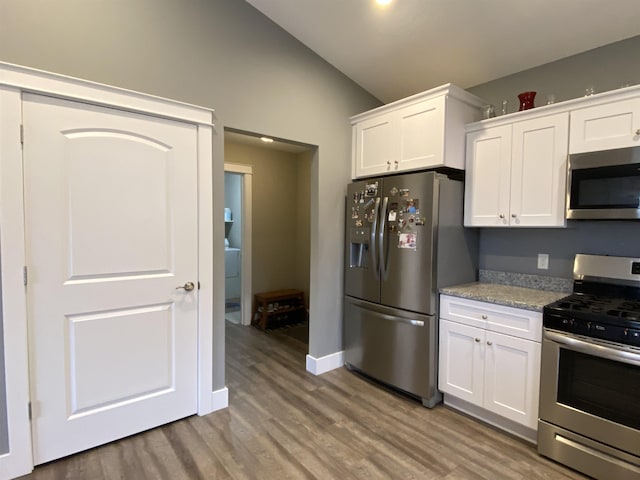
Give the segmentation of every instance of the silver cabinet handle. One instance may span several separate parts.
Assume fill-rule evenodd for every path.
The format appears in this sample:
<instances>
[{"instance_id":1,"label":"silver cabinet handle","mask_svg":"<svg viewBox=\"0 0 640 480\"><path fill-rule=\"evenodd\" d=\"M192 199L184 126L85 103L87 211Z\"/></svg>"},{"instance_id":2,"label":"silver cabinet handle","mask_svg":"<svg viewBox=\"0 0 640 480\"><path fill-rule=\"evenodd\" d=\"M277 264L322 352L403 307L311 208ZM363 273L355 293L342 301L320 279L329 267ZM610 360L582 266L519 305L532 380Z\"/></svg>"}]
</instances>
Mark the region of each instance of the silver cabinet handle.
<instances>
[{"instance_id":1,"label":"silver cabinet handle","mask_svg":"<svg viewBox=\"0 0 640 480\"><path fill-rule=\"evenodd\" d=\"M491 346L492 344L492 342L490 341L485 342L487 343L487 345Z\"/></svg>"},{"instance_id":2,"label":"silver cabinet handle","mask_svg":"<svg viewBox=\"0 0 640 480\"><path fill-rule=\"evenodd\" d=\"M382 319L398 323L403 323L408 324L413 326L424 327L425 325L425 321L416 319L399 317L395 316L389 315L380 311L377 311L370 308L367 308L368 306L366 302L351 299L351 303L356 307ZM421 316L426 317L425 314Z\"/></svg>"},{"instance_id":3,"label":"silver cabinet handle","mask_svg":"<svg viewBox=\"0 0 640 480\"><path fill-rule=\"evenodd\" d=\"M505 215L504 214L500 214L499 217L499 218L504 219L505 217Z\"/></svg>"},{"instance_id":4,"label":"silver cabinet handle","mask_svg":"<svg viewBox=\"0 0 640 480\"><path fill-rule=\"evenodd\" d=\"M193 291L195 288L195 284L192 282L188 282L181 286L176 287L176 289L183 289L188 292L191 291Z\"/></svg>"},{"instance_id":5,"label":"silver cabinet handle","mask_svg":"<svg viewBox=\"0 0 640 480\"><path fill-rule=\"evenodd\" d=\"M516 218L517 216L517 214L511 214L512 219L513 218Z\"/></svg>"},{"instance_id":6,"label":"silver cabinet handle","mask_svg":"<svg viewBox=\"0 0 640 480\"><path fill-rule=\"evenodd\" d=\"M483 315L485 314L481 315L481 317L484 321L485 320L488 318L487 315Z\"/></svg>"},{"instance_id":7,"label":"silver cabinet handle","mask_svg":"<svg viewBox=\"0 0 640 480\"><path fill-rule=\"evenodd\" d=\"M479 343L480 341L480 339L478 338L476 338L474 339L476 343Z\"/></svg>"},{"instance_id":8,"label":"silver cabinet handle","mask_svg":"<svg viewBox=\"0 0 640 480\"><path fill-rule=\"evenodd\" d=\"M640 136L640 129L637 129L635 133L637 135L635 136Z\"/></svg>"}]
</instances>

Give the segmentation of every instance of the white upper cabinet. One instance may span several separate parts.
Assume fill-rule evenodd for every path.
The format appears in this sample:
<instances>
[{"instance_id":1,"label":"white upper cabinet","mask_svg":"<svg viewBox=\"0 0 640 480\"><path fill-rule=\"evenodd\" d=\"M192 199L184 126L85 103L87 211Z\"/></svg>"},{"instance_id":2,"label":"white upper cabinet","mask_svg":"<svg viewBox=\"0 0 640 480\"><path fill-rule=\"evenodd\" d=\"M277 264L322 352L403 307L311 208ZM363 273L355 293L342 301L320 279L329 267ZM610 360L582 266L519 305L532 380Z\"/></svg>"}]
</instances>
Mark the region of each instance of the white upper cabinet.
<instances>
[{"instance_id":1,"label":"white upper cabinet","mask_svg":"<svg viewBox=\"0 0 640 480\"><path fill-rule=\"evenodd\" d=\"M593 106L572 111L571 116L570 153L579 153L636 146L640 146L640 98L632 98Z\"/></svg>"},{"instance_id":2,"label":"white upper cabinet","mask_svg":"<svg viewBox=\"0 0 640 480\"><path fill-rule=\"evenodd\" d=\"M482 100L453 85L448 84L352 117L353 141L352 177L356 178L441 167L464 169L464 125L479 119Z\"/></svg>"},{"instance_id":3,"label":"white upper cabinet","mask_svg":"<svg viewBox=\"0 0 640 480\"><path fill-rule=\"evenodd\" d=\"M486 227L561 227L565 225L566 168L568 143L568 112L542 116L529 119L471 130L467 135L467 169L465 199L465 226Z\"/></svg>"},{"instance_id":4,"label":"white upper cabinet","mask_svg":"<svg viewBox=\"0 0 640 480\"><path fill-rule=\"evenodd\" d=\"M640 146L640 85L636 85L495 118L466 125L466 155L465 226L482 227L566 227L566 187L568 154Z\"/></svg>"},{"instance_id":5,"label":"white upper cabinet","mask_svg":"<svg viewBox=\"0 0 640 480\"><path fill-rule=\"evenodd\" d=\"M508 226L508 216L510 205L510 192L512 127L507 125L472 132L467 135L467 153L465 199L465 226Z\"/></svg>"},{"instance_id":6,"label":"white upper cabinet","mask_svg":"<svg viewBox=\"0 0 640 480\"><path fill-rule=\"evenodd\" d=\"M539 227L565 227L565 208L567 161L568 114L562 113L550 116L532 119L524 122L513 123L510 224L516 226Z\"/></svg>"},{"instance_id":7,"label":"white upper cabinet","mask_svg":"<svg viewBox=\"0 0 640 480\"><path fill-rule=\"evenodd\" d=\"M393 113L388 113L360 122L354 126L354 144L358 153L359 160L354 159L357 163L356 169L360 174L360 176L372 175L391 171L391 166L397 164L398 160L393 143L393 140L396 136L397 125L395 125Z\"/></svg>"},{"instance_id":8,"label":"white upper cabinet","mask_svg":"<svg viewBox=\"0 0 640 480\"><path fill-rule=\"evenodd\" d=\"M446 100L444 96L418 103L396 111L400 139L398 157L400 170L412 170L439 166L445 163L444 152L445 126L443 120L445 116Z\"/></svg>"}]
</instances>

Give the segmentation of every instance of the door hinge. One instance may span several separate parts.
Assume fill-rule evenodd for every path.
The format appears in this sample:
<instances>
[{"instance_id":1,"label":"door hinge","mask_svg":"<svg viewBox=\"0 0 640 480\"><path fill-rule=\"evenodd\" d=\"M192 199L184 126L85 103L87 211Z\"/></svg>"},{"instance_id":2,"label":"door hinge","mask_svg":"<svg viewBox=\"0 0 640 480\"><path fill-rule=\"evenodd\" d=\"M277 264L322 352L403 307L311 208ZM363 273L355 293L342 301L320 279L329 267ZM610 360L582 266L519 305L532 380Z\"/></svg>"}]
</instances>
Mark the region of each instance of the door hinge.
<instances>
[{"instance_id":1,"label":"door hinge","mask_svg":"<svg viewBox=\"0 0 640 480\"><path fill-rule=\"evenodd\" d=\"M32 420L32 403L30 402L28 402L28 416L29 420Z\"/></svg>"},{"instance_id":2,"label":"door hinge","mask_svg":"<svg viewBox=\"0 0 640 480\"><path fill-rule=\"evenodd\" d=\"M24 266L23 269L23 282L24 286L27 286L28 280L28 273L27 266Z\"/></svg>"},{"instance_id":3,"label":"door hinge","mask_svg":"<svg viewBox=\"0 0 640 480\"><path fill-rule=\"evenodd\" d=\"M24 145L24 127L22 123L20 126L20 141L21 145Z\"/></svg>"}]
</instances>

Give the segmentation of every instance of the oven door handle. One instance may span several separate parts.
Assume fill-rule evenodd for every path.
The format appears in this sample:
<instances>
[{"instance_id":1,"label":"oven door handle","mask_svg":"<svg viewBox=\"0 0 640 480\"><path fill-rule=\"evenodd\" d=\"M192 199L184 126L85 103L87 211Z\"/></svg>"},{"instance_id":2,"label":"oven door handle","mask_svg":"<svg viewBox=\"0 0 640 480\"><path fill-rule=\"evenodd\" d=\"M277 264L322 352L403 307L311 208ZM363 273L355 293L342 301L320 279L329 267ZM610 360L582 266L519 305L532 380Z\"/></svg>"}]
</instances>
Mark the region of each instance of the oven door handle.
<instances>
[{"instance_id":1,"label":"oven door handle","mask_svg":"<svg viewBox=\"0 0 640 480\"><path fill-rule=\"evenodd\" d=\"M552 331L545 330L544 335L545 338L555 343L567 346L571 350L591 355L610 360L633 365L640 366L640 352L638 353L613 348L583 340Z\"/></svg>"}]
</instances>

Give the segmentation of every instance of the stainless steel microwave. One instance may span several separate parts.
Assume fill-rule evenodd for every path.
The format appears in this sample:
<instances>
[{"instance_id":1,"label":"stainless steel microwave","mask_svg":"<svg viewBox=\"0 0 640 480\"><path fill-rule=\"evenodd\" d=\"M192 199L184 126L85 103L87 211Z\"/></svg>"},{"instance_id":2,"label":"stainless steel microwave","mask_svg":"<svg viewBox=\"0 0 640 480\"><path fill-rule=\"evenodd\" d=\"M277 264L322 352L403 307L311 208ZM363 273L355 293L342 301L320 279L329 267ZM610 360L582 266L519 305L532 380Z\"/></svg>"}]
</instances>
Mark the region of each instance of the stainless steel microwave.
<instances>
[{"instance_id":1,"label":"stainless steel microwave","mask_svg":"<svg viewBox=\"0 0 640 480\"><path fill-rule=\"evenodd\" d=\"M606 220L629 219L640 219L640 146L618 149L569 155L567 191L567 219L591 219Z\"/></svg>"}]
</instances>

